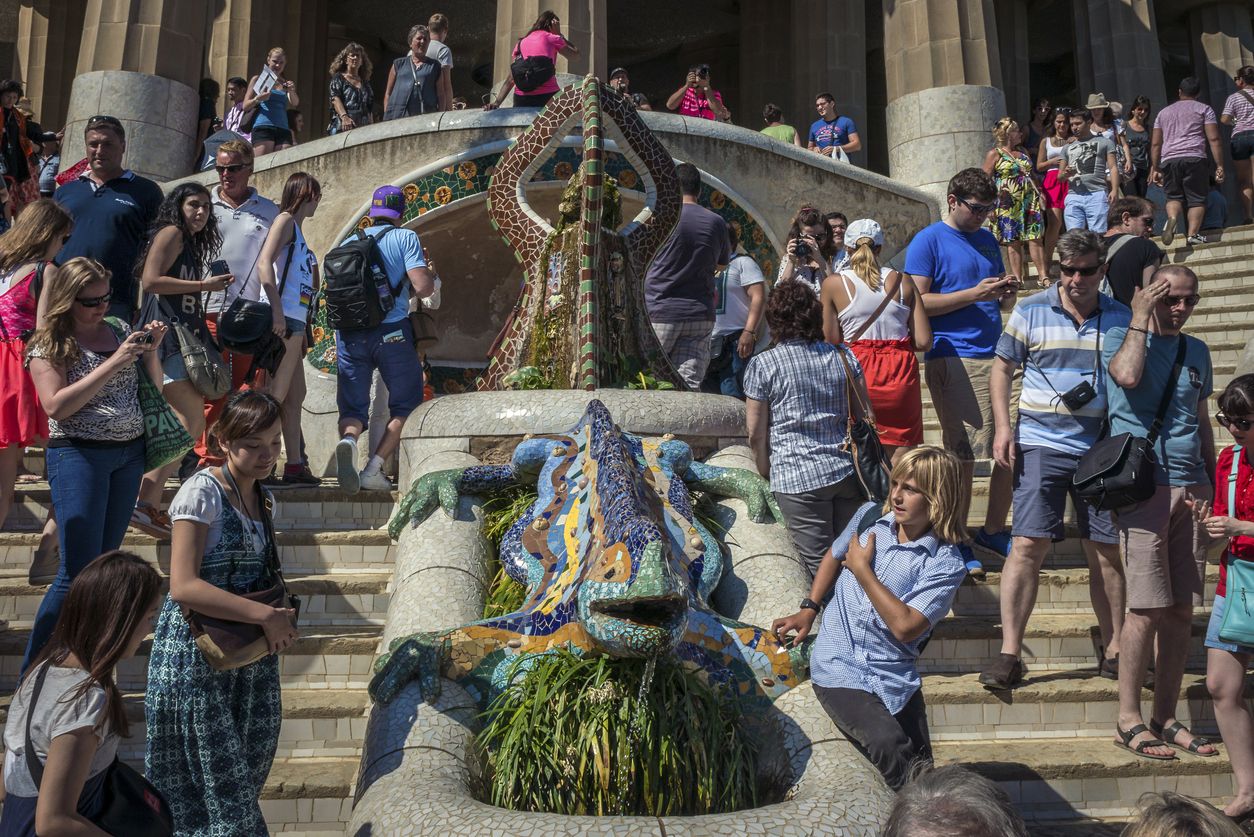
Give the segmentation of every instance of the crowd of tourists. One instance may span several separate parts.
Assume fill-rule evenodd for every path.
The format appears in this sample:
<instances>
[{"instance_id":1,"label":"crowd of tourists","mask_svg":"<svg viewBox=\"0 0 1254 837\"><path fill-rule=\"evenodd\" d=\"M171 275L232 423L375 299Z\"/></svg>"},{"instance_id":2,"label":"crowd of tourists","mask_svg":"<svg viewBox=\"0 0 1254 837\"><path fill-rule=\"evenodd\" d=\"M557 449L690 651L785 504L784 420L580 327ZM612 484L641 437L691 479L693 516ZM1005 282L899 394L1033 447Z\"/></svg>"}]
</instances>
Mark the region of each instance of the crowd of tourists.
<instances>
[{"instance_id":1,"label":"crowd of tourists","mask_svg":"<svg viewBox=\"0 0 1254 837\"><path fill-rule=\"evenodd\" d=\"M1207 683L1234 772L1230 819L1254 819L1254 723L1243 692L1254 649L1228 629L1227 591L1254 556L1253 374L1237 377L1217 397L1216 421L1235 442L1217 455L1209 419L1214 378L1207 344L1182 332L1202 297L1197 274L1164 258L1152 239L1155 185L1167 201L1166 242L1181 224L1189 244L1201 243L1209 179L1224 180L1216 116L1185 78L1177 102L1153 119L1140 97L1125 120L1099 93L1074 111L1039 101L1028 123L999 119L985 164L957 172L946 187L946 216L902 242L888 242L880 222L810 205L797 208L775 277L768 278L721 216L700 204L701 173L680 163L681 218L644 277L646 310L673 374L688 387L744 399L749 444L813 584L796 613L778 618L772 630L798 643L826 610L811 653L811 679L822 707L900 796L887 833L920 834L924 809L982 781L966 773L919 772L932 753L917 658L965 579L984 576L976 548L1000 557L1001 652L978 680L998 692L1024 683L1023 640L1049 547L1068 536L1068 498L1089 567L1090 595L1101 638L1095 669L1119 685L1114 744L1143 759L1213 758L1219 751L1176 717L1194 611L1203 604L1207 544L1227 540L1206 637ZM24 446L45 444L54 568L32 564L31 582L50 583L34 621L5 731L3 834L65 833L109 815L116 782L153 783L183 834L265 834L258 800L277 746L281 707L277 655L298 639L298 603L283 583L267 487L319 483L305 458L301 419L313 300L322 293L336 335L338 432L333 464L342 491L391 490L385 467L425 392L412 311L437 299L440 281L417 233L404 227L405 195L393 184L374 190L367 227L318 260L301 229L323 197L312 174L292 173L274 203L250 185L255 156L291 146L296 96L283 49L273 49L257 77L229 79L225 131L210 156L218 185L180 184L168 192L125 167L126 134L120 119L96 115L84 125L85 161L58 174L57 141L18 110L12 83L0 84L4 137L8 186L0 248L0 519L7 516ZM409 30L410 52L392 63L383 97L384 119L452 108L447 17ZM550 11L515 45L510 77L486 106L541 107L556 91L553 58L578 52ZM114 760L128 718L112 671L152 632L145 703L147 781ZM1082 490L1096 454L1117 437L1143 451L1152 479L1135 503L1114 504ZM331 65L332 132L372 122L371 64L360 44L348 44ZM1248 215L1254 130L1254 67L1242 68L1224 111ZM863 149L857 126L822 92L806 147L840 161ZM731 118L706 65L695 65L665 105L693 118ZM148 563L118 547L128 526L170 541L169 595ZM984 522L969 538L966 526L978 461L990 461ZM386 386L386 426L368 450L364 446L376 371ZM1145 816L1210 817L1174 796L1150 802ZM940 420L940 446L923 445L923 385ZM770 104L765 132L799 148L803 140ZM215 134L214 85L202 86L204 140ZM610 85L639 108L626 70L617 69ZM883 458L867 473L865 428ZM177 473L182 487L162 509L165 482ZM1143 715L1140 692L1152 675L1152 711ZM1040 288L1022 297L1030 261Z\"/></svg>"}]
</instances>

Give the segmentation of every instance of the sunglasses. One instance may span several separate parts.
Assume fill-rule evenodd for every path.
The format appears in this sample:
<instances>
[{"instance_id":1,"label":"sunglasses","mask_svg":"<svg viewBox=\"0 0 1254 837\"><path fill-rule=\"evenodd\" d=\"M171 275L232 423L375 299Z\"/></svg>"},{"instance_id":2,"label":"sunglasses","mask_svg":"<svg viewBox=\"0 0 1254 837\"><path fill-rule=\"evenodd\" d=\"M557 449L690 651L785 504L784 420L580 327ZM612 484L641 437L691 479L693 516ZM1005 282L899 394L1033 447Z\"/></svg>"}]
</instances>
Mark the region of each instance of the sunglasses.
<instances>
[{"instance_id":1,"label":"sunglasses","mask_svg":"<svg viewBox=\"0 0 1254 837\"><path fill-rule=\"evenodd\" d=\"M227 173L235 173L247 168L248 168L248 164L244 164L219 165L215 165L215 169L219 175Z\"/></svg>"},{"instance_id":2,"label":"sunglasses","mask_svg":"<svg viewBox=\"0 0 1254 837\"><path fill-rule=\"evenodd\" d=\"M1229 417L1222 412L1217 412L1214 417L1216 422L1221 425L1229 428L1233 428L1243 432L1249 431L1254 424L1254 420Z\"/></svg>"},{"instance_id":3,"label":"sunglasses","mask_svg":"<svg viewBox=\"0 0 1254 837\"><path fill-rule=\"evenodd\" d=\"M101 124L108 125L121 129L123 127L121 121L116 117L109 115L96 115L89 118L86 127L87 131Z\"/></svg>"},{"instance_id":4,"label":"sunglasses","mask_svg":"<svg viewBox=\"0 0 1254 837\"><path fill-rule=\"evenodd\" d=\"M1160 303L1165 305L1171 309L1181 304L1187 307L1192 307L1198 304L1200 300L1200 295L1195 294L1184 296L1166 296L1159 300Z\"/></svg>"},{"instance_id":5,"label":"sunglasses","mask_svg":"<svg viewBox=\"0 0 1254 837\"><path fill-rule=\"evenodd\" d=\"M958 198L957 200L970 211L976 214L986 214L992 211L996 208L996 204L978 204L972 203L964 199Z\"/></svg>"},{"instance_id":6,"label":"sunglasses","mask_svg":"<svg viewBox=\"0 0 1254 837\"><path fill-rule=\"evenodd\" d=\"M76 297L75 300L78 304L86 308L95 308L110 302L112 298L112 293L110 292L97 297L87 298L82 298Z\"/></svg>"},{"instance_id":7,"label":"sunglasses","mask_svg":"<svg viewBox=\"0 0 1254 837\"><path fill-rule=\"evenodd\" d=\"M1085 277L1090 277L1096 274L1102 268L1101 264L1089 267L1081 267L1064 264L1060 264L1060 272L1064 275L1077 275Z\"/></svg>"}]
</instances>

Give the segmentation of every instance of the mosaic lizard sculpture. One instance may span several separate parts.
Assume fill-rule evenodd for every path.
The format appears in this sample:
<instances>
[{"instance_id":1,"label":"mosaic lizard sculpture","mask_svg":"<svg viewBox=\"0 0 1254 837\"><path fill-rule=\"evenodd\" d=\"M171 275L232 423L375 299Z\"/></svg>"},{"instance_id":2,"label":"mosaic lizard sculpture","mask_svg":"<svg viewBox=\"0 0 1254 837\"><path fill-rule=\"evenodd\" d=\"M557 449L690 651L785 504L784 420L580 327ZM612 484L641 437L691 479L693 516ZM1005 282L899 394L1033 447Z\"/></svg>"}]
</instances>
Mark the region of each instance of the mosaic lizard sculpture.
<instances>
[{"instance_id":1,"label":"mosaic lizard sculpture","mask_svg":"<svg viewBox=\"0 0 1254 837\"><path fill-rule=\"evenodd\" d=\"M765 480L752 471L716 467L693 461L690 446L675 438L644 439L619 430L601 401L592 400L579 424L566 435L534 437L519 443L509 464L432 472L417 479L400 504L388 531L396 539L407 520L416 525L440 507L451 517L461 494L483 493L520 483L536 483L540 494L531 508L510 527L501 544L500 557L508 576L528 586L525 603L517 612L444 631L399 639L378 662L369 690L376 701L389 702L408 681L416 678L427 701L438 695L440 675L459 682L484 706L507 682L520 659L564 646L580 654L643 657L672 654L703 672L710 685L726 687L749 704L769 703L807 676L809 646L788 650L770 631L725 618L709 608L709 596L723 574L723 557L719 541L694 517L690 488L744 500L754 521L783 520Z\"/></svg>"},{"instance_id":2,"label":"mosaic lizard sculpture","mask_svg":"<svg viewBox=\"0 0 1254 837\"><path fill-rule=\"evenodd\" d=\"M498 160L488 190L489 218L525 268L524 283L516 303L489 352L488 365L476 384L479 390L517 389L522 378L532 381L526 388L593 390L599 386L623 386L643 373L681 388L685 387L654 335L646 313L642 286L646 269L680 217L681 198L672 157L621 96L589 75L581 85L562 89ZM584 156L564 195L556 229L529 204L525 188L557 145L581 123ZM616 185L602 168L606 133L643 177L646 208L620 232L621 211Z\"/></svg>"}]
</instances>

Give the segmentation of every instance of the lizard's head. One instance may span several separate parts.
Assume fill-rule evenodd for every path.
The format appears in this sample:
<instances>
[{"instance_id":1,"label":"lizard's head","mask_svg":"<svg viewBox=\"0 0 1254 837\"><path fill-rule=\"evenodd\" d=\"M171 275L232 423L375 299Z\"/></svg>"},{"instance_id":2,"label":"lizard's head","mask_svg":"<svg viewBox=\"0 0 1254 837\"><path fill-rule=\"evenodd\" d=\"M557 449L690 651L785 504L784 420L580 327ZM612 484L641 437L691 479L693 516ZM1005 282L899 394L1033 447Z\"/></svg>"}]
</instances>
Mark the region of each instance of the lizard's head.
<instances>
[{"instance_id":1,"label":"lizard's head","mask_svg":"<svg viewBox=\"0 0 1254 837\"><path fill-rule=\"evenodd\" d=\"M638 554L632 556L626 543L616 543L601 551L581 588L578 612L586 630L603 652L616 657L636 657L655 656L677 647L686 627L689 602L686 581L677 571L667 541L653 526L656 537L638 545Z\"/></svg>"}]
</instances>

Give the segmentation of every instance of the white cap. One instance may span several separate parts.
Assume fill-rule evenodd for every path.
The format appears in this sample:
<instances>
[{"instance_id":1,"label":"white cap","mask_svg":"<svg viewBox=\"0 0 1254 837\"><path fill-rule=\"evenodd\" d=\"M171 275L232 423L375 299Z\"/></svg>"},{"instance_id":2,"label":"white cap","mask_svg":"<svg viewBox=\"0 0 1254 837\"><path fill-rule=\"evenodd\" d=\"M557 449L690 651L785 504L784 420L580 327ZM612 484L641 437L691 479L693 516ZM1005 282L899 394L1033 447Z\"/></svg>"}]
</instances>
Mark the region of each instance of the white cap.
<instances>
[{"instance_id":1,"label":"white cap","mask_svg":"<svg viewBox=\"0 0 1254 837\"><path fill-rule=\"evenodd\" d=\"M865 238L871 239L873 246L879 247L883 245L884 239L883 231L879 223L872 219L858 219L849 224L845 232L845 238L846 248L851 250L855 248L859 240Z\"/></svg>"}]
</instances>

